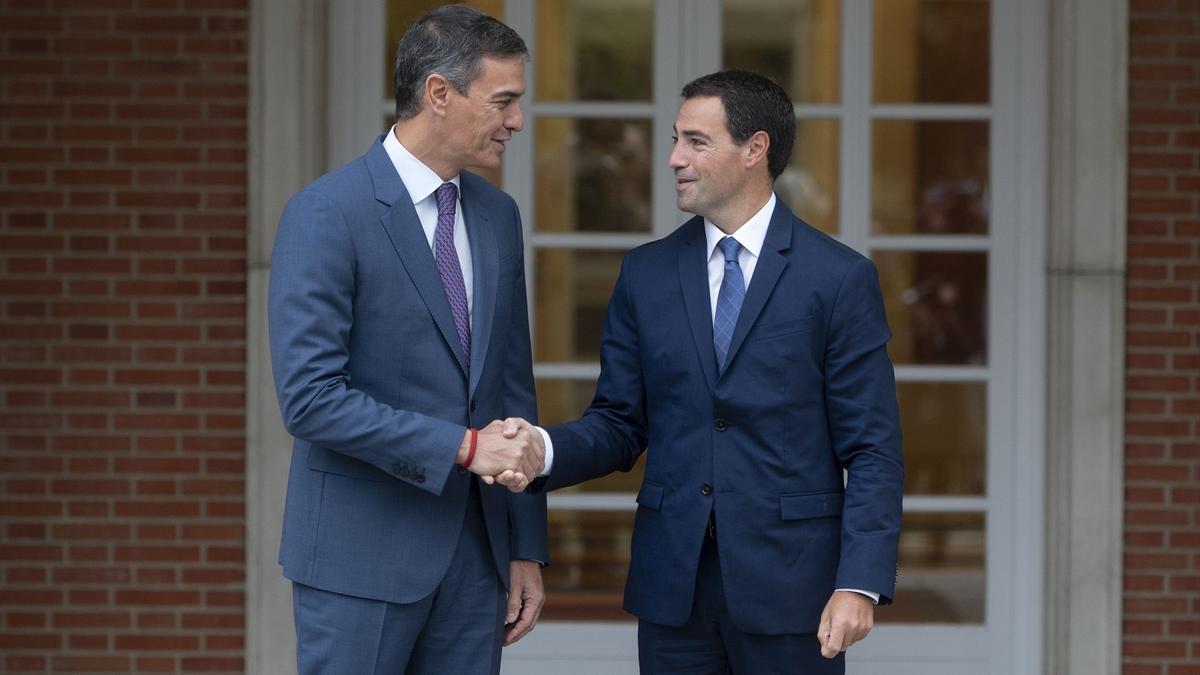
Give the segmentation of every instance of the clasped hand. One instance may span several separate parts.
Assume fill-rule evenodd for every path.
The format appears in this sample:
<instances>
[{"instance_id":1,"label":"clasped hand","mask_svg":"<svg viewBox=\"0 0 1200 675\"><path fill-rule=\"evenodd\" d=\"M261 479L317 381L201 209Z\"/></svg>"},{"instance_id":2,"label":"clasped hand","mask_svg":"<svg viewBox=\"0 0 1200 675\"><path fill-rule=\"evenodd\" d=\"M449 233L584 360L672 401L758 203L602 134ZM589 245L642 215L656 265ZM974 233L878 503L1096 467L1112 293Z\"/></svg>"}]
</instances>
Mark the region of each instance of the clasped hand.
<instances>
[{"instance_id":1,"label":"clasped hand","mask_svg":"<svg viewBox=\"0 0 1200 675\"><path fill-rule=\"evenodd\" d=\"M531 425L521 418L510 418L506 420L496 420L477 432L475 454L468 468L488 484L499 483L514 492L521 492L543 471L545 450L541 434ZM458 463L464 463L469 452L470 436L468 432L459 451Z\"/></svg>"}]
</instances>

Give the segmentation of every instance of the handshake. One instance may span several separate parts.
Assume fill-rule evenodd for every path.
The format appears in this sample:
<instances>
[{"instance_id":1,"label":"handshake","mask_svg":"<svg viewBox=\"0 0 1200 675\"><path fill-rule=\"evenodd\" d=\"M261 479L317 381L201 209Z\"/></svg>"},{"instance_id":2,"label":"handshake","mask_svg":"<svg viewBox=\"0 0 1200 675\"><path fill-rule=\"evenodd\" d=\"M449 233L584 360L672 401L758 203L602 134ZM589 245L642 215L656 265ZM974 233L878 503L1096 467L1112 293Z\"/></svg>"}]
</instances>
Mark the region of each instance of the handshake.
<instances>
[{"instance_id":1,"label":"handshake","mask_svg":"<svg viewBox=\"0 0 1200 675\"><path fill-rule=\"evenodd\" d=\"M505 420L495 420L486 427L474 433L468 430L458 451L455 462L478 474L486 484L499 483L516 493L522 492L544 469L545 448L541 433L527 421L521 418L509 418Z\"/></svg>"}]
</instances>

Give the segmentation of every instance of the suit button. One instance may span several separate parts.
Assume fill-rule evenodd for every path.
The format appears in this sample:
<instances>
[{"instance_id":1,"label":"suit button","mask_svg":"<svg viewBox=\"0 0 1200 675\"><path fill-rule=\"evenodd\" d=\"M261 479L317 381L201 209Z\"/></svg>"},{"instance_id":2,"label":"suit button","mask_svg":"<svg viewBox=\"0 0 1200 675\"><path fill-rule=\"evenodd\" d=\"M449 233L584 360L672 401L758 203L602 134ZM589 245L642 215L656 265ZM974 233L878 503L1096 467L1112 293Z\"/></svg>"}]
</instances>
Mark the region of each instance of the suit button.
<instances>
[{"instance_id":1,"label":"suit button","mask_svg":"<svg viewBox=\"0 0 1200 675\"><path fill-rule=\"evenodd\" d=\"M711 495L713 489L711 485L706 483L701 486L701 493L706 496Z\"/></svg>"},{"instance_id":2,"label":"suit button","mask_svg":"<svg viewBox=\"0 0 1200 675\"><path fill-rule=\"evenodd\" d=\"M470 412L474 413L476 411L477 405L476 400L472 399L469 404L469 408Z\"/></svg>"},{"instance_id":3,"label":"suit button","mask_svg":"<svg viewBox=\"0 0 1200 675\"><path fill-rule=\"evenodd\" d=\"M418 474L415 479L417 483L421 483L425 482L425 478L424 474Z\"/></svg>"},{"instance_id":4,"label":"suit button","mask_svg":"<svg viewBox=\"0 0 1200 675\"><path fill-rule=\"evenodd\" d=\"M401 476L402 476L407 478L412 476L412 472L406 467L401 467L401 471L400 472Z\"/></svg>"},{"instance_id":5,"label":"suit button","mask_svg":"<svg viewBox=\"0 0 1200 675\"><path fill-rule=\"evenodd\" d=\"M726 420L722 418L717 418L714 423L714 426L717 431L721 432L725 431L728 427Z\"/></svg>"},{"instance_id":6,"label":"suit button","mask_svg":"<svg viewBox=\"0 0 1200 675\"><path fill-rule=\"evenodd\" d=\"M399 464L393 464L391 468L392 473L398 475L403 475L402 468Z\"/></svg>"}]
</instances>

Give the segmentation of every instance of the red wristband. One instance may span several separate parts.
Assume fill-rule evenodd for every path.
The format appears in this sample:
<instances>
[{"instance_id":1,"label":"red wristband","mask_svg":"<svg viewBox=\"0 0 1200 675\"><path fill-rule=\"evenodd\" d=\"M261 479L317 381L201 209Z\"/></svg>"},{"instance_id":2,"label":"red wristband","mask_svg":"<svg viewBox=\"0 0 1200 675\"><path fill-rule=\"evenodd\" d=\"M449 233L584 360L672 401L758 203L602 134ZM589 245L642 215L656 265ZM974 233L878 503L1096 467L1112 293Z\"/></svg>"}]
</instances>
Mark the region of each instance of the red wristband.
<instances>
[{"instance_id":1,"label":"red wristband","mask_svg":"<svg viewBox=\"0 0 1200 675\"><path fill-rule=\"evenodd\" d=\"M474 428L468 429L470 436L470 443L467 457L461 466L465 469L469 469L473 461L476 452L478 433Z\"/></svg>"}]
</instances>

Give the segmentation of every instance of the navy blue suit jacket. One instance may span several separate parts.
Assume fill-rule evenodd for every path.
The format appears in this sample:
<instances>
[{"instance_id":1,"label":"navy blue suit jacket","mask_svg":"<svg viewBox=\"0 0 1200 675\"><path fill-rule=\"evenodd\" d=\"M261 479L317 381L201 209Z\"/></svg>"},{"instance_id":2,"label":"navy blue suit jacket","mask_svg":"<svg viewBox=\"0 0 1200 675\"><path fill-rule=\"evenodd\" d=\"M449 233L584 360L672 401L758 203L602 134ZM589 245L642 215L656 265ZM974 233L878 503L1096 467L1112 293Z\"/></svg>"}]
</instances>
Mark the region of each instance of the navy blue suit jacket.
<instances>
[{"instance_id":1,"label":"navy blue suit jacket","mask_svg":"<svg viewBox=\"0 0 1200 675\"><path fill-rule=\"evenodd\" d=\"M520 218L513 199L474 174L461 173L460 199L473 259L472 358L468 369L431 251L409 195L379 139L364 156L318 179L293 197L282 213L272 258L269 294L270 347L276 387L286 429L295 437L284 517L280 561L288 579L339 593L396 602L411 602L427 596L444 576L459 540L471 477L453 466L466 426L482 427L495 418L536 415L527 309ZM480 486L491 549L500 575L507 583L510 557L548 561L544 496L510 494L503 486Z\"/></svg>"},{"instance_id":2,"label":"navy blue suit jacket","mask_svg":"<svg viewBox=\"0 0 1200 675\"><path fill-rule=\"evenodd\" d=\"M814 632L823 608L836 587L875 591L890 603L895 581L903 475L903 463L893 370L884 347L890 338L876 272L868 259L800 221L778 200L733 336L726 369L719 373L714 352L703 220L697 216L665 238L627 253L608 310L602 341L602 369L593 403L580 420L548 429L556 448L552 473L533 489L557 489L630 467L648 446L644 484L640 487L624 607L643 620L680 626L689 616L701 546L710 510L715 510L724 587L730 616L743 631L769 634Z\"/></svg>"}]
</instances>

